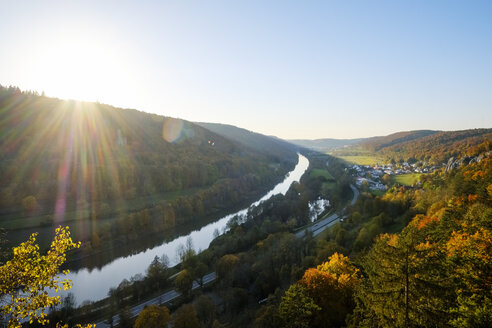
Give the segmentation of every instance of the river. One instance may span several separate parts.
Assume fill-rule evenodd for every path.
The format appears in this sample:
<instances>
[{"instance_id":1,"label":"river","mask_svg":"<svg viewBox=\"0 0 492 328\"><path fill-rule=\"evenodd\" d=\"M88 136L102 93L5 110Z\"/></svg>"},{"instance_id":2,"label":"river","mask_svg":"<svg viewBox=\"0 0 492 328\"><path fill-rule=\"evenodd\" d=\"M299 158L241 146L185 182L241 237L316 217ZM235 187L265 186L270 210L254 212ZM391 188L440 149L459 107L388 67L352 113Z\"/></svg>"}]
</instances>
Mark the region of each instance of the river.
<instances>
[{"instance_id":1,"label":"river","mask_svg":"<svg viewBox=\"0 0 492 328\"><path fill-rule=\"evenodd\" d=\"M89 270L85 268L74 272L70 272L65 278L72 280L72 289L69 291L75 295L77 305L86 300L96 301L106 297L110 288L118 286L122 280L126 279L130 280L131 277L138 274L144 274L147 268L156 256L160 257L165 254L169 258L171 266L177 264L178 260L176 254L178 247L185 244L188 238L191 238L195 250L202 250L207 249L214 238L214 231L217 230L222 233L226 230L228 220L237 215L245 215L250 207L225 216L186 235L181 236L171 241L131 256L123 257L118 258L98 269ZM299 154L299 159L295 168L287 174L284 180L278 184L260 199L249 206L254 206L276 194L285 194L293 182L298 182L309 166L309 162L307 158Z\"/></svg>"}]
</instances>

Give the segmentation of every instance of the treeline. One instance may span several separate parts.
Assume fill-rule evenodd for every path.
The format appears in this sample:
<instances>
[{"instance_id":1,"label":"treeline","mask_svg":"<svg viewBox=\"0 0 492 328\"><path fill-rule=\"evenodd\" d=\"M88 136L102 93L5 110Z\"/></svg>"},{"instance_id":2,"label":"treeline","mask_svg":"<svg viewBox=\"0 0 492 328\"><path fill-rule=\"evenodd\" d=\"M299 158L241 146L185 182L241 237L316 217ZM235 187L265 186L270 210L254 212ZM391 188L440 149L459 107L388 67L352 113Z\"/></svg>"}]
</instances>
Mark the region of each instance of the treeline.
<instances>
[{"instance_id":1,"label":"treeline","mask_svg":"<svg viewBox=\"0 0 492 328\"><path fill-rule=\"evenodd\" d=\"M71 228L76 239L81 240L87 231L94 232L89 239L95 247L99 240L128 232L128 238L133 239L143 230L162 231L170 227L188 222L196 217L210 215L224 209L240 205L247 199L257 195L279 181L296 164L297 156L292 149L285 148L270 156L232 141L192 123L129 109L121 109L102 104L60 100L0 86L0 189L0 220L7 229L18 229L77 221ZM82 226L85 232L77 231Z\"/></svg>"},{"instance_id":2,"label":"treeline","mask_svg":"<svg viewBox=\"0 0 492 328\"><path fill-rule=\"evenodd\" d=\"M371 139L363 143L362 146L367 149L397 162L402 161L412 162L419 161L425 161L431 164L441 164L447 161L451 157L455 157L464 155L473 156L491 150L492 129L470 129L472 130L438 132L436 131L418 131L402 132L384 137Z\"/></svg>"},{"instance_id":3,"label":"treeline","mask_svg":"<svg viewBox=\"0 0 492 328\"><path fill-rule=\"evenodd\" d=\"M318 242L318 251L313 268L306 270L300 279L290 287L282 297L272 297L271 304L266 306L256 320L259 327L489 327L492 323L491 281L492 263L491 259L492 199L492 155L480 161L455 169L448 173L442 171L420 177L422 188L393 188L382 197L363 194L354 206L350 208L346 220L328 233L325 240Z\"/></svg>"},{"instance_id":4,"label":"treeline","mask_svg":"<svg viewBox=\"0 0 492 328\"><path fill-rule=\"evenodd\" d=\"M404 131L395 133L385 136L378 137L374 137L363 140L361 144L364 148L374 152L385 148L419 139L436 134L439 131L425 130L417 130L415 131Z\"/></svg>"}]
</instances>

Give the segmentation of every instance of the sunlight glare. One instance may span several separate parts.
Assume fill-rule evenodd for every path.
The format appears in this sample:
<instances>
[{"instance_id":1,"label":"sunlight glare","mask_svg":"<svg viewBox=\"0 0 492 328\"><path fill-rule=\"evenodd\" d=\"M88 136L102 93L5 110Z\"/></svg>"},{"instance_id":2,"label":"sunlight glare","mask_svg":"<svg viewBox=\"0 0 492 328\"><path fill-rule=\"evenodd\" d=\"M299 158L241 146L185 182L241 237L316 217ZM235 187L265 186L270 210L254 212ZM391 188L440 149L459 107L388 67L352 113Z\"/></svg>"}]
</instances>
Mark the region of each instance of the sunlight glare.
<instances>
[{"instance_id":1,"label":"sunlight glare","mask_svg":"<svg viewBox=\"0 0 492 328\"><path fill-rule=\"evenodd\" d=\"M35 84L42 85L47 95L63 98L91 101L99 101L115 94L120 93L128 87L129 77L133 74L127 70L129 65L125 65L125 53L99 40L76 35L47 41L40 47L36 62L33 67L32 78L36 80Z\"/></svg>"}]
</instances>

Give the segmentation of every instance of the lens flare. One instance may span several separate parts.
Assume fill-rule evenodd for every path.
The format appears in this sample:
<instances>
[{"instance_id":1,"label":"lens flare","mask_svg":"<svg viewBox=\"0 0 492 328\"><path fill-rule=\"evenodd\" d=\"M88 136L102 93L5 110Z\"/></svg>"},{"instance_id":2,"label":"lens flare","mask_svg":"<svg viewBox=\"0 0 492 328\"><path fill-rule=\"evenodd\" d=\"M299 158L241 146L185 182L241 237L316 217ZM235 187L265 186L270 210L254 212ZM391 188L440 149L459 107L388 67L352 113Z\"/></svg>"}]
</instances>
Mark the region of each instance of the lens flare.
<instances>
[{"instance_id":1,"label":"lens flare","mask_svg":"<svg viewBox=\"0 0 492 328\"><path fill-rule=\"evenodd\" d=\"M168 142L173 143L177 141L182 137L183 133L183 121L179 119L169 118L168 118L164 121L162 131L162 138Z\"/></svg>"}]
</instances>

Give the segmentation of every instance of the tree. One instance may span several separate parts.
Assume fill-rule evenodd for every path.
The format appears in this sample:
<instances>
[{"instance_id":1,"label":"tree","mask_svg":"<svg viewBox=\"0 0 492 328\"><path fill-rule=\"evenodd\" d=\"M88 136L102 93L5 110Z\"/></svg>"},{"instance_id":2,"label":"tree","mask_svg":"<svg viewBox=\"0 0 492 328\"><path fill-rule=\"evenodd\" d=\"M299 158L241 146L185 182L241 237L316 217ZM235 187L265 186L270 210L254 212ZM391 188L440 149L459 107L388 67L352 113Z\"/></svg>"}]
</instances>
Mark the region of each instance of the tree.
<instances>
[{"instance_id":1,"label":"tree","mask_svg":"<svg viewBox=\"0 0 492 328\"><path fill-rule=\"evenodd\" d=\"M345 325L345 317L354 310L353 293L354 289L360 282L359 270L351 264L349 258L341 254L335 253L327 261L315 268L308 269L302 278L299 282L305 288L307 293L313 300L315 304L322 309L313 316L313 322L315 326L339 327Z\"/></svg>"},{"instance_id":2,"label":"tree","mask_svg":"<svg viewBox=\"0 0 492 328\"><path fill-rule=\"evenodd\" d=\"M147 270L147 278L152 288L158 290L163 287L168 277L168 265L169 261L165 255L160 260L158 256L156 256L150 265Z\"/></svg>"},{"instance_id":3,"label":"tree","mask_svg":"<svg viewBox=\"0 0 492 328\"><path fill-rule=\"evenodd\" d=\"M220 279L223 279L231 274L232 272L239 263L240 261L238 256L231 254L227 254L223 256L217 261L216 268L217 274Z\"/></svg>"},{"instance_id":4,"label":"tree","mask_svg":"<svg viewBox=\"0 0 492 328\"><path fill-rule=\"evenodd\" d=\"M310 327L310 323L314 314L322 308L315 304L313 300L308 294L306 288L296 282L288 288L279 306L279 316L284 320L285 327L298 328L305 328Z\"/></svg>"},{"instance_id":5,"label":"tree","mask_svg":"<svg viewBox=\"0 0 492 328\"><path fill-rule=\"evenodd\" d=\"M266 305L261 307L257 312L253 327L256 328L276 328L284 326L282 320L279 315L276 305Z\"/></svg>"},{"instance_id":6,"label":"tree","mask_svg":"<svg viewBox=\"0 0 492 328\"><path fill-rule=\"evenodd\" d=\"M35 197L31 195L28 196L22 199L22 205L24 209L27 213L31 213L36 209L38 205L37 201Z\"/></svg>"},{"instance_id":7,"label":"tree","mask_svg":"<svg viewBox=\"0 0 492 328\"><path fill-rule=\"evenodd\" d=\"M363 264L366 277L356 296L360 299L359 307L363 307L366 314L373 314L378 326L385 327L400 327L433 326L438 327L446 325L449 318L448 313L453 292L449 285L443 252L426 238L421 236L415 220L399 235L390 235L386 234L379 236L365 259Z\"/></svg>"},{"instance_id":8,"label":"tree","mask_svg":"<svg viewBox=\"0 0 492 328\"><path fill-rule=\"evenodd\" d=\"M134 328L167 328L170 318L169 310L164 306L150 305L152 306L145 307L143 311L140 313L135 322Z\"/></svg>"},{"instance_id":9,"label":"tree","mask_svg":"<svg viewBox=\"0 0 492 328\"><path fill-rule=\"evenodd\" d=\"M211 326L215 318L216 314L216 309L215 305L211 299L205 295L201 295L193 304L196 314L202 326L209 327Z\"/></svg>"},{"instance_id":10,"label":"tree","mask_svg":"<svg viewBox=\"0 0 492 328\"><path fill-rule=\"evenodd\" d=\"M73 293L69 293L63 298L62 303L62 310L64 313L66 317L70 317L73 313L76 307L76 303L74 294Z\"/></svg>"},{"instance_id":11,"label":"tree","mask_svg":"<svg viewBox=\"0 0 492 328\"><path fill-rule=\"evenodd\" d=\"M72 241L68 227L58 227L55 231L55 236L46 255L40 255L39 246L35 244L37 233L32 234L27 241L13 248L13 258L0 267L0 294L6 304L0 308L2 314L10 317L8 328L21 327L21 321L37 322L43 324L48 322L45 311L46 308L60 304L60 296L49 296L47 289L52 289L56 292L62 288L68 290L71 286L70 281L58 278L60 267L66 260L66 252L71 249L77 248L81 245ZM69 270L64 270L62 274L67 274Z\"/></svg>"},{"instance_id":12,"label":"tree","mask_svg":"<svg viewBox=\"0 0 492 328\"><path fill-rule=\"evenodd\" d=\"M195 270L194 268L195 278L198 282L201 288L202 286L203 288L203 278L206 273L207 275L208 267L201 261L199 261L196 265Z\"/></svg>"},{"instance_id":13,"label":"tree","mask_svg":"<svg viewBox=\"0 0 492 328\"><path fill-rule=\"evenodd\" d=\"M193 279L189 272L185 269L180 272L176 278L175 283L176 288L186 299L190 296L192 288L193 283Z\"/></svg>"},{"instance_id":14,"label":"tree","mask_svg":"<svg viewBox=\"0 0 492 328\"><path fill-rule=\"evenodd\" d=\"M390 185L389 184L391 180L391 177L387 174L385 174L381 179L382 183L386 185Z\"/></svg>"},{"instance_id":15,"label":"tree","mask_svg":"<svg viewBox=\"0 0 492 328\"><path fill-rule=\"evenodd\" d=\"M133 325L133 315L131 310L129 306L127 306L120 312L119 316L119 320L118 327L121 328L131 328Z\"/></svg>"},{"instance_id":16,"label":"tree","mask_svg":"<svg viewBox=\"0 0 492 328\"><path fill-rule=\"evenodd\" d=\"M182 306L174 313L174 321L173 319L174 324L173 327L178 328L198 328L199 326L199 322L195 312L192 305L188 304L186 304Z\"/></svg>"}]
</instances>

